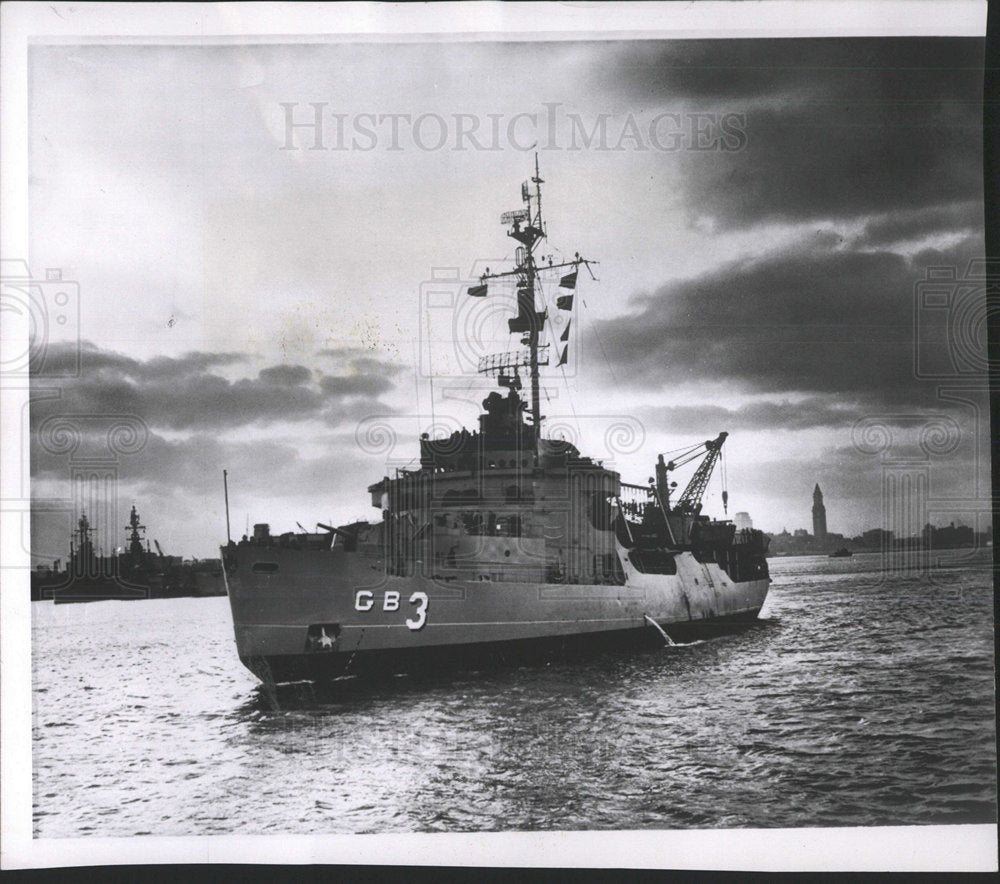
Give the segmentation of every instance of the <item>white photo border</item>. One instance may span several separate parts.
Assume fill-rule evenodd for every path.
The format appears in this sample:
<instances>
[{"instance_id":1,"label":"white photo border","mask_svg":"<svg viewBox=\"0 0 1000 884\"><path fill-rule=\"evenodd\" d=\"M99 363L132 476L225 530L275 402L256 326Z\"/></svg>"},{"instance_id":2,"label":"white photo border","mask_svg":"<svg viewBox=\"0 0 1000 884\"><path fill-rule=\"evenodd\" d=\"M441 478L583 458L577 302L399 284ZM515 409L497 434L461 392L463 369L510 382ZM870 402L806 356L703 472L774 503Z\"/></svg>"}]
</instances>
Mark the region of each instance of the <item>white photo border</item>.
<instances>
[{"instance_id":1,"label":"white photo border","mask_svg":"<svg viewBox=\"0 0 1000 884\"><path fill-rule=\"evenodd\" d=\"M20 486L27 455L27 434L19 419L28 397L27 382L4 378L0 387L4 433L0 466L0 542L4 590L0 595L0 697L0 771L0 863L5 868L177 863L307 863L705 869L721 870L988 871L997 869L997 826L987 825L760 830L555 832L410 835L236 836L32 839L30 610L27 553L23 546L31 496ZM874 36L984 36L987 6L983 0L901 0L890 2L767 1L750 4L735 2L575 4L498 2L419 4L345 3L5 3L2 7L2 241L5 260L28 258L27 54L29 45L51 43L135 43L184 44L434 40L455 41ZM26 323L5 315L1 331L4 347L27 342Z\"/></svg>"}]
</instances>

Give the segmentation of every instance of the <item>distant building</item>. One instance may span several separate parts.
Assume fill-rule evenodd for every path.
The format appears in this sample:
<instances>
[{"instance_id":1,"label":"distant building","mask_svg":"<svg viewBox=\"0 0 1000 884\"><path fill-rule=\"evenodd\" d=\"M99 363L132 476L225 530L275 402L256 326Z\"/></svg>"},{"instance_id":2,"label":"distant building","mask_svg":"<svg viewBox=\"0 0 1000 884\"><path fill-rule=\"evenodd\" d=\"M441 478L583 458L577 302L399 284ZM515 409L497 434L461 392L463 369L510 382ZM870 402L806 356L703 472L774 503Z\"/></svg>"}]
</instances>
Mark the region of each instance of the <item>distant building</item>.
<instances>
[{"instance_id":1,"label":"distant building","mask_svg":"<svg viewBox=\"0 0 1000 884\"><path fill-rule=\"evenodd\" d=\"M894 538L894 532L883 529L878 528L868 530L862 533L861 538L865 546L874 549L887 549L892 546Z\"/></svg>"},{"instance_id":2,"label":"distant building","mask_svg":"<svg viewBox=\"0 0 1000 884\"><path fill-rule=\"evenodd\" d=\"M813 534L818 542L827 540L827 528L825 507L823 501L823 495L817 483L813 493L813 505L812 509L813 523Z\"/></svg>"},{"instance_id":3,"label":"distant building","mask_svg":"<svg viewBox=\"0 0 1000 884\"><path fill-rule=\"evenodd\" d=\"M747 512L738 512L734 514L733 520L737 531L753 528L753 523L751 518Z\"/></svg>"}]
</instances>

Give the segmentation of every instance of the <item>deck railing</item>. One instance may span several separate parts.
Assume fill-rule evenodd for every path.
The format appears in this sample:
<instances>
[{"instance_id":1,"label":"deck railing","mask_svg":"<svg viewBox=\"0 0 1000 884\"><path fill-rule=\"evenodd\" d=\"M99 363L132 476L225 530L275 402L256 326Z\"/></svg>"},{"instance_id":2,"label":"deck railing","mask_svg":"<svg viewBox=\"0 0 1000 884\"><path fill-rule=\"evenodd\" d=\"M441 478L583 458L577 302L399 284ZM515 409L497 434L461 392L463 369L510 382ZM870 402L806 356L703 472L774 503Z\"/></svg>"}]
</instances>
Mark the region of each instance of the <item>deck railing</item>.
<instances>
[{"instance_id":1,"label":"deck railing","mask_svg":"<svg viewBox=\"0 0 1000 884\"><path fill-rule=\"evenodd\" d=\"M649 506L658 506L653 489L649 486L636 485L620 482L620 500L623 513L630 519L641 519Z\"/></svg>"}]
</instances>

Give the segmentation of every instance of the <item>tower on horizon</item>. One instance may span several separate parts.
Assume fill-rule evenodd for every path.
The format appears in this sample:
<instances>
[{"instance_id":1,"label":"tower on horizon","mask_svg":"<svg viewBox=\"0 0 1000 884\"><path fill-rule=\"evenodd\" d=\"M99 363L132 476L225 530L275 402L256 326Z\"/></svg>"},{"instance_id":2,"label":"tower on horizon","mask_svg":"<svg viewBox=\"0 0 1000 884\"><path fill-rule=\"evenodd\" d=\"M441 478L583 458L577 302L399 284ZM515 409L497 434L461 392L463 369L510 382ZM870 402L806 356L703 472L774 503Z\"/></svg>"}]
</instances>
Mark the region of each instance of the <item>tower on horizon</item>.
<instances>
[{"instance_id":1,"label":"tower on horizon","mask_svg":"<svg viewBox=\"0 0 1000 884\"><path fill-rule=\"evenodd\" d=\"M821 541L826 539L827 533L826 513L821 489L817 483L814 489L812 513L813 519L813 534L816 539Z\"/></svg>"}]
</instances>

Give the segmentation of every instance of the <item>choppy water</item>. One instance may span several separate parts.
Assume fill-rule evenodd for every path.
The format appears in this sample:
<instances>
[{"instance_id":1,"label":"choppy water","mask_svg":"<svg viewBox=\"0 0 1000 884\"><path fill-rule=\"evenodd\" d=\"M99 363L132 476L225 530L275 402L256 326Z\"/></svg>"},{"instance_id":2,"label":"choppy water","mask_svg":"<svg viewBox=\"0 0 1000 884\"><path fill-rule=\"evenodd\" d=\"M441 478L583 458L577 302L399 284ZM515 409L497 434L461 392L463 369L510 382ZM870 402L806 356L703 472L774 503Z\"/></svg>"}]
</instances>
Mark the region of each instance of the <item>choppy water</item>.
<instances>
[{"instance_id":1,"label":"choppy water","mask_svg":"<svg viewBox=\"0 0 1000 884\"><path fill-rule=\"evenodd\" d=\"M817 557L772 560L773 586L761 623L742 632L683 647L601 657L583 663L393 679L376 684L347 681L321 691L302 685L281 689L278 708L236 658L226 598L56 605L33 603L35 834L39 837L208 834L873 825L985 822L996 821L992 587L988 557L926 573L892 573L874 553L836 561Z\"/></svg>"}]
</instances>

